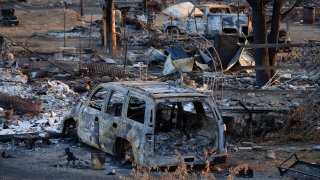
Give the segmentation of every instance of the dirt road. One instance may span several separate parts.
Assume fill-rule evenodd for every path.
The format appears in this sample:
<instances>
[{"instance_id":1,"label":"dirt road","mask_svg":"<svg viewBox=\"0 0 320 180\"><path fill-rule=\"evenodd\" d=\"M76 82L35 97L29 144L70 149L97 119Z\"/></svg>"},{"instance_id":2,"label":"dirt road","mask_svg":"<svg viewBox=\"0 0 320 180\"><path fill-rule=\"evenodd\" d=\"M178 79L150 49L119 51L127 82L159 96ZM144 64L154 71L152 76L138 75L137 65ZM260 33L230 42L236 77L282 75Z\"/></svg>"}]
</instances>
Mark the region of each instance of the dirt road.
<instances>
[{"instance_id":1,"label":"dirt road","mask_svg":"<svg viewBox=\"0 0 320 180\"><path fill-rule=\"evenodd\" d=\"M111 158L107 157L106 160L106 170L92 170L90 164L91 151L90 147L84 146L80 146L79 144L65 143L60 140L54 139L56 140L51 140L52 144L50 145L45 145L38 141L34 150L28 150L25 148L23 143L18 146L13 147L11 142L0 144L0 153L5 152L7 156L9 154L15 158L6 158L0 157L0 179L76 179L117 179L119 176L119 170L110 165ZM80 160L77 160L75 164L66 165L67 163L66 156L63 157L66 147L70 147L71 152ZM123 168L121 171L122 174L130 174L130 169ZM110 171L116 169L116 175L105 175Z\"/></svg>"},{"instance_id":2,"label":"dirt road","mask_svg":"<svg viewBox=\"0 0 320 180\"><path fill-rule=\"evenodd\" d=\"M129 165L124 166L121 161L111 156L106 157L106 170L91 170L91 148L82 144L74 143L69 139L65 140L57 139L53 139L51 145L45 145L40 141L37 142L35 150L26 150L24 143L14 147L11 142L4 143L0 143L0 153L4 152L16 158L6 158L0 157L0 179L87 179L118 179L122 177L130 177L132 170ZM247 164L253 170L255 179L282 179L276 167L295 152L301 160L312 163L319 163L320 159L320 154L311 148L317 144L311 143L298 142L292 143L276 143L272 141L258 143L266 150L259 151L249 150L239 150L235 152L229 151L229 158L226 164L215 165L211 172L217 179L226 179L229 174L230 167L236 167L239 165ZM66 147L70 147L71 152L79 159L74 166L71 162L68 167L67 164L66 156L63 156ZM267 149L275 151L275 159L266 158ZM151 174L156 178L160 177L158 171ZM113 169L117 173L114 175L108 175ZM236 179L242 179L237 176ZM201 174L201 170L197 173Z\"/></svg>"}]
</instances>

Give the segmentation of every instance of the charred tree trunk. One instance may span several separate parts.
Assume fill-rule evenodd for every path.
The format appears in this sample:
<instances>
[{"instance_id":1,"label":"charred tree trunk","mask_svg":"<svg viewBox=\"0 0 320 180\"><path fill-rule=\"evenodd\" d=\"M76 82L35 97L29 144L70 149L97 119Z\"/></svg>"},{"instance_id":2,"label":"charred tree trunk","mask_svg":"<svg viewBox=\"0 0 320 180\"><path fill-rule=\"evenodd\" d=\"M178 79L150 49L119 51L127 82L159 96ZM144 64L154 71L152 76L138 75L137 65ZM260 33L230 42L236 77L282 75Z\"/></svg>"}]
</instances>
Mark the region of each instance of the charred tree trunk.
<instances>
[{"instance_id":1,"label":"charred tree trunk","mask_svg":"<svg viewBox=\"0 0 320 180\"><path fill-rule=\"evenodd\" d=\"M271 30L269 36L269 43L278 43L279 37L279 32L281 20L281 10L285 0L274 0L273 4L273 8L271 26ZM276 57L278 49L276 48L270 48L269 51L269 60L270 66L275 66L276 64ZM272 77L275 73L275 70L270 71Z\"/></svg>"},{"instance_id":2,"label":"charred tree trunk","mask_svg":"<svg viewBox=\"0 0 320 180\"><path fill-rule=\"evenodd\" d=\"M253 27L254 35L253 33L254 43L259 44L266 44L267 42L267 34L266 17L265 4L264 0L247 0L247 1L250 5L252 8L253 24L252 22ZM257 66L268 66L270 65L269 61L269 57L268 48L258 48L254 49L254 56L255 62ZM260 87L266 84L270 78L270 71L266 70L256 70L256 84Z\"/></svg>"},{"instance_id":3,"label":"charred tree trunk","mask_svg":"<svg viewBox=\"0 0 320 180\"><path fill-rule=\"evenodd\" d=\"M115 23L114 0L108 0L107 2L106 0L105 14L106 22L105 20L106 34L105 43L107 50L107 52L111 54L115 52L116 48L116 40Z\"/></svg>"},{"instance_id":4,"label":"charred tree trunk","mask_svg":"<svg viewBox=\"0 0 320 180\"><path fill-rule=\"evenodd\" d=\"M285 0L273 0L273 9L272 20L267 23L271 23L271 31L268 37L267 34L267 30L265 12L265 8L266 4L271 2L271 0L246 0L250 5L252 9L253 23L253 28L254 34L253 32L254 43L258 44L273 43L277 43L279 39L279 32L281 20L286 16L297 6L304 0L296 0L292 7L283 14L281 14L281 10L284 4ZM275 66L276 62L277 48L269 48L271 49L265 48L267 49L254 49L254 58L257 66ZM263 70L256 70L256 79L257 85L261 87L267 82L268 82L269 78L275 74L274 70L269 71Z\"/></svg>"}]
</instances>

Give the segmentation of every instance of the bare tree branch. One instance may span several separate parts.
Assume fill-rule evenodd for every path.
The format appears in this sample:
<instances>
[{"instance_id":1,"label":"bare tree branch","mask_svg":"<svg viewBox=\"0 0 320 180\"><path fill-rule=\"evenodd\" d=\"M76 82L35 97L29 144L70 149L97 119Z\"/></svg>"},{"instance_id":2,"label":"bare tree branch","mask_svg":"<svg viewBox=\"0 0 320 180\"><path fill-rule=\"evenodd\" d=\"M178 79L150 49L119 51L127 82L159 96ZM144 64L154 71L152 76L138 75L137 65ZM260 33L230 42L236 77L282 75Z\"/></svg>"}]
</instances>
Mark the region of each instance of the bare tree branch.
<instances>
[{"instance_id":1,"label":"bare tree branch","mask_svg":"<svg viewBox=\"0 0 320 180\"><path fill-rule=\"evenodd\" d=\"M281 20L283 20L286 16L290 14L292 10L303 2L303 0L296 0L296 1L292 7L290 8L285 12L281 14ZM267 21L267 24L270 24L272 22L272 18L271 20Z\"/></svg>"},{"instance_id":2,"label":"bare tree branch","mask_svg":"<svg viewBox=\"0 0 320 180\"><path fill-rule=\"evenodd\" d=\"M304 1L302 0L297 0L294 5L281 15L281 20L282 20L289 14L290 14L291 11L296 7Z\"/></svg>"}]
</instances>

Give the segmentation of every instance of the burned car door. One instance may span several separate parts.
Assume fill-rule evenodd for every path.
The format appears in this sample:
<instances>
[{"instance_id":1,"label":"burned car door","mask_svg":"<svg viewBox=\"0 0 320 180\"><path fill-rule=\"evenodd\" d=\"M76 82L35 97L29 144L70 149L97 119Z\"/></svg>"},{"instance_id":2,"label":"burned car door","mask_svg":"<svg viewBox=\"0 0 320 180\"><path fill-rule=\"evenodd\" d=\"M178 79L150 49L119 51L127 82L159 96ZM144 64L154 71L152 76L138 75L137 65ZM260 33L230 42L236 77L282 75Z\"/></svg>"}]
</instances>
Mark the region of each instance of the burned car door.
<instances>
[{"instance_id":1,"label":"burned car door","mask_svg":"<svg viewBox=\"0 0 320 180\"><path fill-rule=\"evenodd\" d=\"M100 119L99 124L99 134L100 148L104 151L111 154L114 154L114 145L117 135L118 137L119 130L118 130L121 125L122 118L123 112L123 108L125 100L125 96L127 93L125 90L121 89L110 89L110 92L108 100L102 114L102 119Z\"/></svg>"},{"instance_id":2,"label":"burned car door","mask_svg":"<svg viewBox=\"0 0 320 180\"><path fill-rule=\"evenodd\" d=\"M89 145L93 146L97 148L100 148L99 143L99 121L101 118L101 111L106 99L108 94L108 90L106 88L102 87L97 87L90 95L85 103L83 108L82 110L79 114L79 120L77 129L77 133L79 137L81 140Z\"/></svg>"},{"instance_id":3,"label":"burned car door","mask_svg":"<svg viewBox=\"0 0 320 180\"><path fill-rule=\"evenodd\" d=\"M150 123L152 114L151 116L152 107L150 98L146 97L141 94L133 93L129 93L129 94L125 108L125 115L123 123L120 130L120 136L125 139L129 141L131 146L133 155L137 163L142 163L146 160L144 154L146 150L148 154L148 149L146 149L146 142L149 137L148 136L152 135L153 131L152 125Z\"/></svg>"}]
</instances>

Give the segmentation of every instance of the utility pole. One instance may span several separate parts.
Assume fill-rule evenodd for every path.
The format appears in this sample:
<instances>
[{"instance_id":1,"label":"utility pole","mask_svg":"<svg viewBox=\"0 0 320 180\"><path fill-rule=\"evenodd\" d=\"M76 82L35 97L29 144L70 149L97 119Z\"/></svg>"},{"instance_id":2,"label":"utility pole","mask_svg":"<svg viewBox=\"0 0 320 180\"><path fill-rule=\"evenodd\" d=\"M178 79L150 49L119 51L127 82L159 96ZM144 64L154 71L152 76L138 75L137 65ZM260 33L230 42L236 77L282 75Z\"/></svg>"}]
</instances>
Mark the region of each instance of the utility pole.
<instances>
[{"instance_id":1,"label":"utility pole","mask_svg":"<svg viewBox=\"0 0 320 180\"><path fill-rule=\"evenodd\" d=\"M106 29L105 43L107 49L107 53L108 53L112 54L116 49L116 36L115 25L115 21L114 0L105 0L105 11L104 9L105 17L105 25Z\"/></svg>"},{"instance_id":2,"label":"utility pole","mask_svg":"<svg viewBox=\"0 0 320 180\"><path fill-rule=\"evenodd\" d=\"M80 0L80 15L83 16L84 15L83 8L83 0Z\"/></svg>"}]
</instances>

